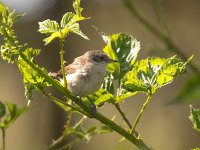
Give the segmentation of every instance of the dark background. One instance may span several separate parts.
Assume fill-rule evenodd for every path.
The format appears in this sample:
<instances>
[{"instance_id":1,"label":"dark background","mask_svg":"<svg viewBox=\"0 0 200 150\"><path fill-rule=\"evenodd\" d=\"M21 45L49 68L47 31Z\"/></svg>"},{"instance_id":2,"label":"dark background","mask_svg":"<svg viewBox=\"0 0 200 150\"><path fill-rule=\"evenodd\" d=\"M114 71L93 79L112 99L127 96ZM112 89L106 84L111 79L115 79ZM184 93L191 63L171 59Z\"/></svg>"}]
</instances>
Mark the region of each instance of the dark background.
<instances>
[{"instance_id":1,"label":"dark background","mask_svg":"<svg viewBox=\"0 0 200 150\"><path fill-rule=\"evenodd\" d=\"M91 26L97 26L103 31L110 34L114 33L123 32L132 35L141 42L141 49L138 58L145 58L150 55L165 57L174 55L161 50L166 49L162 43L151 34L129 11L120 0L82 0L82 7L84 8L83 15L93 17L89 20L81 22L81 29L91 40L88 41L76 35L71 35L67 38L65 47L67 63L69 63L76 57L88 50L101 49L105 46L101 38ZM155 150L186 150L200 146L200 135L192 127L192 123L188 120L189 112L189 103L198 106L198 102L183 103L168 105L180 91L185 82L191 74L190 72L178 77L173 83L161 89L154 95L152 100L144 114L138 127L138 130L145 142L152 146ZM37 93L36 93L30 110L21 116L8 130L6 136L6 146L8 150L38 150L42 149L54 139L56 139L62 132L63 126L65 122L65 113L49 100ZM28 0L7 0L6 2L11 9L15 8L17 12L27 12L27 15L15 25L16 33L19 39L23 43L29 43L30 46L42 49L41 55L36 59L38 63L49 71L55 71L60 69L60 64L58 48L58 41L53 42L46 47L42 41L44 36L38 32L38 22L48 18L59 21L66 11L72 11L72 0ZM182 50L188 57L195 53L193 61L198 67L200 52L199 54L200 41L199 43L200 27L200 20L199 16L200 12L200 0L161 0L165 19L172 39ZM18 71L16 66L7 63L0 58L0 100L16 103L20 106L26 105L26 100L24 94L24 89L22 81L22 77ZM76 150L103 150L132 150L136 149L131 143L125 140L119 143L121 137L116 133L94 136L92 140L87 145L84 141L71 149ZM145 99L144 95L140 94L122 103L123 108L129 118L133 122ZM152 24L159 26L151 0L142 0L144 1L134 0L140 11ZM99 110L110 118L117 114L116 121L120 124L124 124L120 116L113 106L108 104ZM86 125L99 124L96 121L89 119Z\"/></svg>"}]
</instances>

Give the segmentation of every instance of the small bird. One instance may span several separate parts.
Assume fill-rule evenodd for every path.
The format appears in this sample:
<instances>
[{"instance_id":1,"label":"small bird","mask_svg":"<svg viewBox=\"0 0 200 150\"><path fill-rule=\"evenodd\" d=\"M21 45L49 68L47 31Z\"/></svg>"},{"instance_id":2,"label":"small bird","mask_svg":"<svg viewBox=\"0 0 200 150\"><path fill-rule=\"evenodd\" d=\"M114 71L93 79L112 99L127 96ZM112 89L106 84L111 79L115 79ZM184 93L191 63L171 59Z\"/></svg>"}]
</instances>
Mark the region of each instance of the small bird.
<instances>
[{"instance_id":1,"label":"small bird","mask_svg":"<svg viewBox=\"0 0 200 150\"><path fill-rule=\"evenodd\" d=\"M106 66L110 63L114 62L118 62L118 61L111 59L101 50L95 50L91 51L88 51L81 56L78 57L74 59L73 63L72 63L68 65L63 69L65 69L67 84L67 88L76 96L81 97L85 97L93 93L99 89L103 81L106 74ZM50 73L50 77L51 76L56 79L60 80L61 83L64 84L62 70L59 71L55 73Z\"/></svg>"}]
</instances>

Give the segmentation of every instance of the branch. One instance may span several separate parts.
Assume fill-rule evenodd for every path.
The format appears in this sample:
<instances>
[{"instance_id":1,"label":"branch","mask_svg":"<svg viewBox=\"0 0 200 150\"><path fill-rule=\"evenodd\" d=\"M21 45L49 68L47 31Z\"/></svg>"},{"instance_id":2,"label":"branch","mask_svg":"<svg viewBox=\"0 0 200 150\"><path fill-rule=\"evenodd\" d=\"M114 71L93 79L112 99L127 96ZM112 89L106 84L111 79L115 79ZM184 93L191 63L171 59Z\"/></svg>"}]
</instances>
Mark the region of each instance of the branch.
<instances>
[{"instance_id":1,"label":"branch","mask_svg":"<svg viewBox=\"0 0 200 150\"><path fill-rule=\"evenodd\" d=\"M142 109L141 109L139 114L138 115L136 120L132 128L131 132L132 134L136 131L135 130L136 127L139 122L142 115L147 106L147 105L149 102L151 98L151 97L152 96L148 95L147 99L143 105Z\"/></svg>"},{"instance_id":2,"label":"branch","mask_svg":"<svg viewBox=\"0 0 200 150\"><path fill-rule=\"evenodd\" d=\"M93 118L94 118L98 120L112 129L124 137L132 143L136 145L139 149L148 150L152 149L150 148L140 139L138 139L134 136L118 125L114 122L109 119L101 114L102 113L96 112L94 115L91 108L84 103L80 103L77 101L79 101L77 97L74 96L65 88L57 81L54 80L54 79L44 72L35 64L28 59L27 58L22 52L20 55L23 60L34 70L49 83L60 92L70 99L82 108L86 113L89 118L93 113Z\"/></svg>"},{"instance_id":3,"label":"branch","mask_svg":"<svg viewBox=\"0 0 200 150\"><path fill-rule=\"evenodd\" d=\"M162 42L169 48L169 50L173 51L179 55L184 61L187 61L187 56L179 49L181 48L178 48L170 38L161 32L148 21L141 15L134 5L135 4L130 2L132 1L128 0L121 0L123 1L125 5L139 21L150 31ZM193 72L198 73L199 73L199 71L197 67L191 62L188 65L191 69Z\"/></svg>"}]
</instances>

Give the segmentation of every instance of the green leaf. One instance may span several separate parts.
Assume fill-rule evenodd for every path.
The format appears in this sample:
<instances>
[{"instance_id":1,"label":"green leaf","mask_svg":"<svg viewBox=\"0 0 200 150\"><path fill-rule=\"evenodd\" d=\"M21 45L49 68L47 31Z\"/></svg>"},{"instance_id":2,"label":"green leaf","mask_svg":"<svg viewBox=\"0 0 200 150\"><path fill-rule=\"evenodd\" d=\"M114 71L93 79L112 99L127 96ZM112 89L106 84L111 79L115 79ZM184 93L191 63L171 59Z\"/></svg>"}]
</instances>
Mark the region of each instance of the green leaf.
<instances>
[{"instance_id":1,"label":"green leaf","mask_svg":"<svg viewBox=\"0 0 200 150\"><path fill-rule=\"evenodd\" d=\"M1 120L2 116L3 118L6 113L6 108L4 104L4 102L3 104L0 100L0 118Z\"/></svg>"},{"instance_id":2,"label":"green leaf","mask_svg":"<svg viewBox=\"0 0 200 150\"><path fill-rule=\"evenodd\" d=\"M85 140L86 138L88 143L89 141L93 135L104 134L112 132L113 130L107 126L103 125L99 126L96 126L90 127L87 131L84 136L85 136Z\"/></svg>"},{"instance_id":3,"label":"green leaf","mask_svg":"<svg viewBox=\"0 0 200 150\"><path fill-rule=\"evenodd\" d=\"M77 23L75 23L73 24L69 26L68 25L67 31L70 30L68 31L76 34L88 40L90 39L83 33L82 32L80 29L79 24ZM67 30L65 29L61 30L62 33L65 33L63 31Z\"/></svg>"},{"instance_id":4,"label":"green leaf","mask_svg":"<svg viewBox=\"0 0 200 150\"><path fill-rule=\"evenodd\" d=\"M153 94L157 89L170 83L171 83L176 76L185 72L187 63L182 62L182 61L174 56L170 58L166 59L162 58L148 58L144 60L139 61L135 63L131 71L128 72L122 80L122 88L130 92L145 92L149 94Z\"/></svg>"},{"instance_id":5,"label":"green leaf","mask_svg":"<svg viewBox=\"0 0 200 150\"><path fill-rule=\"evenodd\" d=\"M75 0L73 3L73 7L77 15L81 16L81 12L83 11L83 8L80 7L80 0Z\"/></svg>"},{"instance_id":6,"label":"green leaf","mask_svg":"<svg viewBox=\"0 0 200 150\"><path fill-rule=\"evenodd\" d=\"M104 48L103 51L111 58L120 62L118 63L112 63L108 65L108 71L112 73L114 77L114 79L120 79L131 69L134 62L140 49L140 44L133 36L122 33L115 34L108 36L104 33L99 30L97 31L99 32L106 43L107 44Z\"/></svg>"},{"instance_id":7,"label":"green leaf","mask_svg":"<svg viewBox=\"0 0 200 150\"><path fill-rule=\"evenodd\" d=\"M66 28L70 26L76 22L77 21L76 14L75 14L71 12L66 12L68 13L64 14L61 20L60 24L62 29Z\"/></svg>"},{"instance_id":8,"label":"green leaf","mask_svg":"<svg viewBox=\"0 0 200 150\"><path fill-rule=\"evenodd\" d=\"M189 118L192 122L193 123L193 127L196 131L200 132L200 109L196 109L194 108L190 105L190 114Z\"/></svg>"},{"instance_id":9,"label":"green leaf","mask_svg":"<svg viewBox=\"0 0 200 150\"><path fill-rule=\"evenodd\" d=\"M193 148L195 149L190 149L193 150L200 150L200 148Z\"/></svg>"},{"instance_id":10,"label":"green leaf","mask_svg":"<svg viewBox=\"0 0 200 150\"><path fill-rule=\"evenodd\" d=\"M50 35L50 36L44 39L45 43L45 45L49 44L50 42L56 38L61 38L61 35L59 30L60 30L59 24L55 21L48 19L42 22L39 22L39 30L37 30L41 33L48 35Z\"/></svg>"},{"instance_id":11,"label":"green leaf","mask_svg":"<svg viewBox=\"0 0 200 150\"><path fill-rule=\"evenodd\" d=\"M112 74L107 74L107 75L104 79L104 81L102 85L101 84L101 88L105 90L111 94L115 95L114 94L114 89L113 78Z\"/></svg>"},{"instance_id":12,"label":"green leaf","mask_svg":"<svg viewBox=\"0 0 200 150\"><path fill-rule=\"evenodd\" d=\"M32 69L28 64L21 59L19 59L17 63L18 67L20 71L23 76L23 81L25 88L25 95L28 101L30 101L32 97L32 93L34 90L43 91L45 87L51 86L45 80L43 77L39 76L37 72ZM38 50L34 51L33 49L29 49L26 51L24 51L30 55L26 55L29 59L29 56L37 55L39 52ZM43 67L43 71L47 73L47 72ZM32 59L34 58L30 57L32 61Z\"/></svg>"},{"instance_id":13,"label":"green leaf","mask_svg":"<svg viewBox=\"0 0 200 150\"><path fill-rule=\"evenodd\" d=\"M78 22L84 20L88 19L90 18L83 17L81 14L83 8L80 7L80 0L75 0L74 4L73 2L73 8L74 6L75 13L71 12L68 12L64 14L60 22L60 25L55 21L48 19L42 22L39 22L39 29L38 31L44 34L49 35L48 37L44 39L45 45L49 44L52 41L56 38L58 38L62 39L68 36L69 32L74 33L88 40L88 38L80 29Z\"/></svg>"},{"instance_id":14,"label":"green leaf","mask_svg":"<svg viewBox=\"0 0 200 150\"><path fill-rule=\"evenodd\" d=\"M59 27L60 28L58 23L55 21L48 19L46 20L45 20L42 22L37 23L39 24L39 30L37 30L41 33L47 34L48 35L59 31Z\"/></svg>"},{"instance_id":15,"label":"green leaf","mask_svg":"<svg viewBox=\"0 0 200 150\"><path fill-rule=\"evenodd\" d=\"M106 102L110 102L111 103L115 102L115 96L110 93L107 91L101 88L99 90L94 93L89 95L89 98L93 101L96 106L100 106ZM86 98L83 98L83 101L89 101L88 98L84 97Z\"/></svg>"},{"instance_id":16,"label":"green leaf","mask_svg":"<svg viewBox=\"0 0 200 150\"><path fill-rule=\"evenodd\" d=\"M200 98L200 75L198 74L196 75L190 76L189 80L186 83L183 87L181 91L177 97L176 96L176 101L187 101L196 100Z\"/></svg>"},{"instance_id":17,"label":"green leaf","mask_svg":"<svg viewBox=\"0 0 200 150\"><path fill-rule=\"evenodd\" d=\"M3 129L7 129L20 115L27 110L27 107L19 108L18 108L16 104L8 103L6 103L6 107L8 110L8 112L3 119L3 120L0 124L0 128Z\"/></svg>"}]
</instances>

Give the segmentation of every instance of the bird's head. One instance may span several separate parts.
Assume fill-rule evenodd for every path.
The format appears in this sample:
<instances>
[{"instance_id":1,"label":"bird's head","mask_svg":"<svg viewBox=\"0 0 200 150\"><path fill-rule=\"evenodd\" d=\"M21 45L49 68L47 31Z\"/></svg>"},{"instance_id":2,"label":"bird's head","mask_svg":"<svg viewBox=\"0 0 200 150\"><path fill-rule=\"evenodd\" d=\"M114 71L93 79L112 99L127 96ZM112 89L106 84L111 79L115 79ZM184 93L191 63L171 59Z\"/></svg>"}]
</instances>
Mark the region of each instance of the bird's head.
<instances>
[{"instance_id":1,"label":"bird's head","mask_svg":"<svg viewBox=\"0 0 200 150\"><path fill-rule=\"evenodd\" d=\"M108 55L107 55L101 50L96 50L92 51L89 51L84 54L87 55L88 58L90 62L92 62L104 64L108 64L114 62L119 62L116 60L114 60L108 57Z\"/></svg>"}]
</instances>

